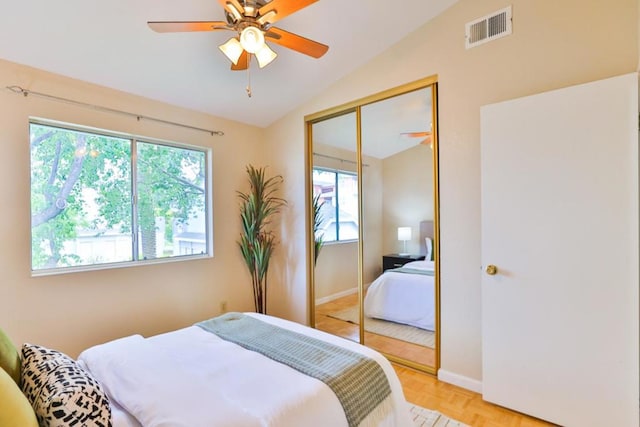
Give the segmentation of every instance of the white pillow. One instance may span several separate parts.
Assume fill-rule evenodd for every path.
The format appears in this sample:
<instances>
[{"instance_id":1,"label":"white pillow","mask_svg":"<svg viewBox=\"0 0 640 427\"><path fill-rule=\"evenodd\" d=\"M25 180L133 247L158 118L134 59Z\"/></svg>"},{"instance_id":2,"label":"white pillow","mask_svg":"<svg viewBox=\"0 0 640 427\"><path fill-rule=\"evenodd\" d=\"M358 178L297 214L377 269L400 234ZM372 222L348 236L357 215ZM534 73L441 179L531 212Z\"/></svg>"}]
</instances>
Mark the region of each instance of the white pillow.
<instances>
[{"instance_id":1,"label":"white pillow","mask_svg":"<svg viewBox=\"0 0 640 427\"><path fill-rule=\"evenodd\" d=\"M425 260L432 260L433 258L433 248L432 239L428 237L425 237L425 243L426 249Z\"/></svg>"}]
</instances>

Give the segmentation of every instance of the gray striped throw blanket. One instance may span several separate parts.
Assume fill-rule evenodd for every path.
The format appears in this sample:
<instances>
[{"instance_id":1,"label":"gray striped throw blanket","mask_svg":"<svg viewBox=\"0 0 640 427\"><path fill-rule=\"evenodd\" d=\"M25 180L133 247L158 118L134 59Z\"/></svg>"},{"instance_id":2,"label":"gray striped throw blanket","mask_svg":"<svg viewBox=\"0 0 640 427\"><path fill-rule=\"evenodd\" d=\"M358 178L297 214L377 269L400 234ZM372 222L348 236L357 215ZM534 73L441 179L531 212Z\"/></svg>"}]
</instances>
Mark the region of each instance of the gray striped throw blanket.
<instances>
[{"instance_id":1,"label":"gray striped throw blanket","mask_svg":"<svg viewBox=\"0 0 640 427\"><path fill-rule=\"evenodd\" d=\"M375 425L377 417L372 415L384 416L384 406L389 405L391 390L386 375L379 364L373 360L355 352L316 338L282 328L239 313L229 313L197 324L196 325L226 340L237 344L249 350L254 351L317 379L322 381L333 390L344 409L349 426Z\"/></svg>"},{"instance_id":2,"label":"gray striped throw blanket","mask_svg":"<svg viewBox=\"0 0 640 427\"><path fill-rule=\"evenodd\" d=\"M398 267L400 268L391 269L386 271L401 273L417 274L430 276L434 276L434 270L420 269L416 268L404 267Z\"/></svg>"}]
</instances>

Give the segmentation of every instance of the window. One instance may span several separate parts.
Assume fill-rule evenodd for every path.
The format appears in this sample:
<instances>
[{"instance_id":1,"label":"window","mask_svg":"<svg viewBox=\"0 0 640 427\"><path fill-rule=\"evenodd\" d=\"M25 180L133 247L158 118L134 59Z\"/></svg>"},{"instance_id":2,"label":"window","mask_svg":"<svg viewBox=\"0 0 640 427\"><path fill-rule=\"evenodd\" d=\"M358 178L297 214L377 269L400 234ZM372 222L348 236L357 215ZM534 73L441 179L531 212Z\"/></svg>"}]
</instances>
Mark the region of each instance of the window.
<instances>
[{"instance_id":1,"label":"window","mask_svg":"<svg viewBox=\"0 0 640 427\"><path fill-rule=\"evenodd\" d=\"M132 263L196 255L210 255L212 246L210 227L210 203L209 152L205 149L162 143L98 131L68 128L43 122L31 121L30 126L31 177L31 228L32 272L44 273L91 268L116 263Z\"/></svg>"},{"instance_id":2,"label":"window","mask_svg":"<svg viewBox=\"0 0 640 427\"><path fill-rule=\"evenodd\" d=\"M356 174L347 172L325 169L313 168L313 180L314 196L318 195L321 206L320 213L321 223L317 234L322 236L324 242L354 240L358 239L358 179Z\"/></svg>"}]
</instances>

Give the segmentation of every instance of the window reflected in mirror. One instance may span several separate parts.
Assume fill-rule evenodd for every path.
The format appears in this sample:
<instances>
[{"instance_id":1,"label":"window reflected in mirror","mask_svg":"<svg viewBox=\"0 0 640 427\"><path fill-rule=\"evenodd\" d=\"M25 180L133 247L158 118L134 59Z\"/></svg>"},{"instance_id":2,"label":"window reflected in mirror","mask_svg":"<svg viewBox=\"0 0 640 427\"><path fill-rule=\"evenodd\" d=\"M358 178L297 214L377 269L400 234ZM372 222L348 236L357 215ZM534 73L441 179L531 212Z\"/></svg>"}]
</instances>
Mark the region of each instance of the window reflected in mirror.
<instances>
[{"instance_id":1,"label":"window reflected in mirror","mask_svg":"<svg viewBox=\"0 0 640 427\"><path fill-rule=\"evenodd\" d=\"M358 271L359 203L357 161L357 139L355 111L315 123L312 125L313 146L311 173L312 177L312 196L317 207L317 225L314 231L315 245L318 256L315 261L314 276L314 301L315 327L360 343L360 330L357 318L359 312ZM340 317L346 312L353 321L345 321Z\"/></svg>"},{"instance_id":2,"label":"window reflected in mirror","mask_svg":"<svg viewBox=\"0 0 640 427\"><path fill-rule=\"evenodd\" d=\"M313 168L313 192L318 204L318 215L319 221L318 228L315 232L315 238L321 238L324 243L339 241L354 240L358 239L358 183L357 174L349 172L319 168Z\"/></svg>"}]
</instances>

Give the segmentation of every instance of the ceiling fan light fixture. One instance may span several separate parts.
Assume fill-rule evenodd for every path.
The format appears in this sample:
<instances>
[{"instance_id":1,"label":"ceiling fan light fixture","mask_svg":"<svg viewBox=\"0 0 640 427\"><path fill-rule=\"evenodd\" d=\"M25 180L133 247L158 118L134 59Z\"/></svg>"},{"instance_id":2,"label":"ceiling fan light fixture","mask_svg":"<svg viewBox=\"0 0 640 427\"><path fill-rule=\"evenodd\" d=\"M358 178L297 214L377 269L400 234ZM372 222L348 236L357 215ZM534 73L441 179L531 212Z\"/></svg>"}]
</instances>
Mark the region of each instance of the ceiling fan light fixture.
<instances>
[{"instance_id":1,"label":"ceiling fan light fixture","mask_svg":"<svg viewBox=\"0 0 640 427\"><path fill-rule=\"evenodd\" d=\"M269 22L270 22L276 17L277 13L275 10L272 10L261 16L256 20L260 25L264 25Z\"/></svg>"},{"instance_id":2,"label":"ceiling fan light fixture","mask_svg":"<svg viewBox=\"0 0 640 427\"><path fill-rule=\"evenodd\" d=\"M277 57L277 53L275 52L265 43L263 47L259 51L254 54L258 62L259 67L262 68L269 64Z\"/></svg>"},{"instance_id":3,"label":"ceiling fan light fixture","mask_svg":"<svg viewBox=\"0 0 640 427\"><path fill-rule=\"evenodd\" d=\"M235 65L237 65L239 59L243 52L243 48L241 44L237 38L233 37L223 44L219 46L219 48L231 62Z\"/></svg>"},{"instance_id":4,"label":"ceiling fan light fixture","mask_svg":"<svg viewBox=\"0 0 640 427\"><path fill-rule=\"evenodd\" d=\"M235 19L235 21L240 21L243 17L239 10L230 2L226 2L226 10L230 12L233 16Z\"/></svg>"},{"instance_id":5,"label":"ceiling fan light fixture","mask_svg":"<svg viewBox=\"0 0 640 427\"><path fill-rule=\"evenodd\" d=\"M262 49L265 45L264 35L262 31L258 28L253 26L248 26L241 31L240 38L240 43L243 48L249 53L255 54Z\"/></svg>"}]
</instances>

